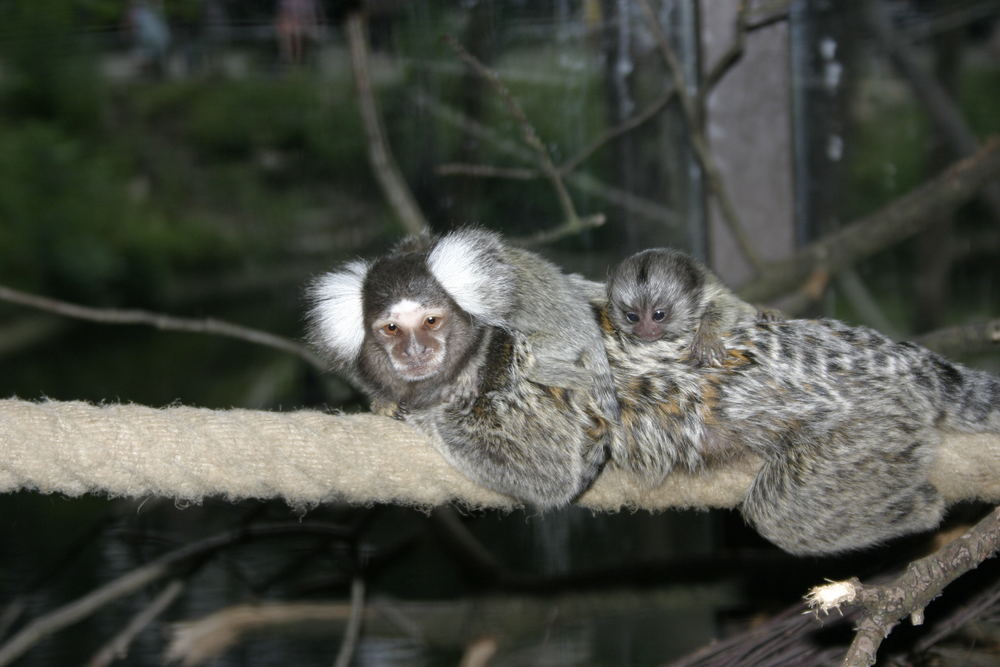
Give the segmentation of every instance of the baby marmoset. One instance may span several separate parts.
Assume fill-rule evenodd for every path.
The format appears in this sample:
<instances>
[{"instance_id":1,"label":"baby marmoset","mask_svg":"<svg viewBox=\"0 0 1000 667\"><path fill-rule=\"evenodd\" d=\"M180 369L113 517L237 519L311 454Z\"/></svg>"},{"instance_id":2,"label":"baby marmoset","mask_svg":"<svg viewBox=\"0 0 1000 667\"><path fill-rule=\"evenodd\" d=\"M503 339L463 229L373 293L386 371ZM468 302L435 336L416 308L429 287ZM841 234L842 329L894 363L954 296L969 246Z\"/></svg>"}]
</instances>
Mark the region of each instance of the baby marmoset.
<instances>
[{"instance_id":1,"label":"baby marmoset","mask_svg":"<svg viewBox=\"0 0 1000 667\"><path fill-rule=\"evenodd\" d=\"M869 546L897 536L932 528L939 522L945 506L938 492L927 480L927 471L946 431L1000 433L1000 378L950 362L918 345L895 342L874 331L829 320L760 321L735 327L721 337L726 354L720 366L698 366L686 362L684 347L668 337L648 343L617 328L609 311L602 322L620 401L622 433L612 450L613 462L648 483L656 484L676 466L695 472L721 458L752 452L764 461L740 508L745 518L765 537L791 553L830 553Z\"/></svg>"},{"instance_id":2,"label":"baby marmoset","mask_svg":"<svg viewBox=\"0 0 1000 667\"><path fill-rule=\"evenodd\" d=\"M607 297L610 317L617 330L645 342L667 339L683 345L692 361L701 365L720 365L725 355L720 336L733 327L758 321L779 319L774 311L760 311L737 297L705 266L686 253L670 248L654 248L630 255L612 271L607 282Z\"/></svg>"},{"instance_id":3,"label":"baby marmoset","mask_svg":"<svg viewBox=\"0 0 1000 667\"><path fill-rule=\"evenodd\" d=\"M543 508L567 504L587 488L606 460L610 423L617 420L617 406L610 371L592 301L601 294L601 285L562 272L539 255L509 246L493 233L471 227L439 237L419 236L405 240L387 254L372 261L353 261L317 279L310 288L312 340L378 405L395 405L402 419L430 433L444 457L467 476L485 486Z\"/></svg>"}]
</instances>

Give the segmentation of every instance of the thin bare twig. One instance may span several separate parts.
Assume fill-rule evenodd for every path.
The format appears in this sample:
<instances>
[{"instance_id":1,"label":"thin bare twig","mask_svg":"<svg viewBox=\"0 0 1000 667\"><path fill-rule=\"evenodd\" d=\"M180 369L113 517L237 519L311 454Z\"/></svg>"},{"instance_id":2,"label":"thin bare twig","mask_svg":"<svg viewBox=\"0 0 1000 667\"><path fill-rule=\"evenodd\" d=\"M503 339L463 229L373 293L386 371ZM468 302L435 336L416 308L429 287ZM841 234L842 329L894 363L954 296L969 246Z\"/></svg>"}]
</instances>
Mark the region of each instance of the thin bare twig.
<instances>
[{"instance_id":1,"label":"thin bare twig","mask_svg":"<svg viewBox=\"0 0 1000 667\"><path fill-rule=\"evenodd\" d=\"M653 117L669 104L676 90L672 87L665 90L651 103L641 111L614 127L607 129L583 148L556 168L557 172L563 177L567 176L595 152L612 140L640 126ZM438 174L445 175L464 175L488 178L501 178L513 180L531 180L546 176L539 170L497 167L489 165L453 163L446 163L435 168Z\"/></svg>"},{"instance_id":2,"label":"thin bare twig","mask_svg":"<svg viewBox=\"0 0 1000 667\"><path fill-rule=\"evenodd\" d=\"M754 269L759 273L763 267L763 262L746 235L734 206L725 189L721 176L709 149L702 130L698 111L692 98L687 93L687 84L681 64L648 0L639 0L650 28L655 38L673 81L674 88L677 92L688 128L688 138L704 173L712 194L718 205L725 223L744 256Z\"/></svg>"},{"instance_id":3,"label":"thin bare twig","mask_svg":"<svg viewBox=\"0 0 1000 667\"><path fill-rule=\"evenodd\" d=\"M87 664L87 667L105 667L118 659L123 658L127 655L128 647L137 635L173 603L183 590L186 584L180 579L174 579L138 614L114 637L95 654Z\"/></svg>"},{"instance_id":4,"label":"thin bare twig","mask_svg":"<svg viewBox=\"0 0 1000 667\"><path fill-rule=\"evenodd\" d=\"M305 524L296 523L280 524L265 524L227 531L181 547L127 573L71 602L32 620L0 646L0 666L10 664L42 639L84 619L112 601L130 594L174 571L177 566L196 558L200 558L248 539L281 537L297 534L317 534L349 537L351 532L338 525L319 522Z\"/></svg>"},{"instance_id":5,"label":"thin bare twig","mask_svg":"<svg viewBox=\"0 0 1000 667\"><path fill-rule=\"evenodd\" d=\"M669 87L660 93L658 97L645 108L631 117L623 121L618 125L605 131L580 151L559 166L559 172L564 175L574 170L582 163L605 144L618 137L642 125L661 111L669 104L676 94L676 87Z\"/></svg>"},{"instance_id":6,"label":"thin bare twig","mask_svg":"<svg viewBox=\"0 0 1000 667\"><path fill-rule=\"evenodd\" d=\"M349 667L360 634L365 604L365 589L363 579L357 575L352 581L351 588L351 612L341 645L333 667Z\"/></svg>"},{"instance_id":7,"label":"thin bare twig","mask_svg":"<svg viewBox=\"0 0 1000 667\"><path fill-rule=\"evenodd\" d=\"M562 228L543 233L549 235L553 234L564 235L602 224L605 219L602 213L589 216L587 220L580 219L560 173L534 128L505 85L494 71L487 67L466 49L452 35L445 35L444 40L468 66L493 87L521 129L522 140L535 153L538 165L550 182L555 191L566 222Z\"/></svg>"},{"instance_id":8,"label":"thin bare twig","mask_svg":"<svg viewBox=\"0 0 1000 667\"><path fill-rule=\"evenodd\" d=\"M459 43L457 39L450 35L444 37L446 42L464 62L495 90L520 128L523 142L535 152L540 168L549 179L555 189L565 216L574 222L578 217L571 199L547 150L524 112L513 98L509 90L496 73L480 61Z\"/></svg>"},{"instance_id":9,"label":"thin bare twig","mask_svg":"<svg viewBox=\"0 0 1000 667\"><path fill-rule=\"evenodd\" d=\"M678 88L673 84L660 93L657 98L642 110L618 125L607 129L582 149L558 166L554 166L556 176L572 179L573 172L587 159L605 145L618 137L639 127L662 111L675 98ZM446 163L435 168L439 175L462 175L485 178L497 178L513 180L531 180L543 177L553 178L552 173L543 169L508 168L480 164ZM708 92L740 58L744 50L745 34L748 29L746 2L741 2L734 32L733 43L711 69L706 86L699 94L699 107ZM519 241L524 245L547 243L578 230L574 225L563 228L544 232ZM605 186L598 194L625 208L637 199L615 196ZM528 124L528 133L534 140L525 140L536 152L541 148L546 159L551 159L539 142L536 146L537 135ZM598 226L604 222L603 217L591 216L581 220L582 226ZM647 212L644 205L642 212L659 221L668 220L676 216ZM473 67L484 76L492 75L496 86L500 80L495 75L481 65ZM452 38L448 38L453 47L462 55L461 48ZM510 109L513 101L508 92L504 98ZM472 66L474 59L462 57ZM518 119L518 114L512 110L512 114ZM522 111L519 116L526 122Z\"/></svg>"},{"instance_id":10,"label":"thin bare twig","mask_svg":"<svg viewBox=\"0 0 1000 667\"><path fill-rule=\"evenodd\" d=\"M746 26L748 31L752 31L787 19L789 14L791 4L793 0L771 0L768 2L757 3L747 17Z\"/></svg>"},{"instance_id":11,"label":"thin bare twig","mask_svg":"<svg viewBox=\"0 0 1000 667\"><path fill-rule=\"evenodd\" d=\"M369 159L374 174L393 211L409 233L416 234L428 229L427 222L403 177L392 153L381 119L371 81L368 53L367 25L362 11L354 11L349 14L344 26L350 54L350 60L362 123L366 136Z\"/></svg>"},{"instance_id":12,"label":"thin bare twig","mask_svg":"<svg viewBox=\"0 0 1000 667\"><path fill-rule=\"evenodd\" d=\"M121 325L145 325L164 330L182 331L225 336L276 349L296 355L319 370L327 371L327 365L306 346L291 339L248 327L212 318L199 319L179 317L142 310L103 308L94 308L32 294L0 285L0 300L29 307L67 317L106 324Z\"/></svg>"},{"instance_id":13,"label":"thin bare twig","mask_svg":"<svg viewBox=\"0 0 1000 667\"><path fill-rule=\"evenodd\" d=\"M741 0L736 12L733 36L731 44L705 75L703 85L698 91L697 108L703 108L707 96L729 70L742 58L745 48L747 25L748 5L746 0Z\"/></svg>"},{"instance_id":14,"label":"thin bare twig","mask_svg":"<svg viewBox=\"0 0 1000 667\"><path fill-rule=\"evenodd\" d=\"M536 169L498 167L490 165L481 164L445 163L436 167L436 173L443 176L460 175L485 178L494 178L512 180L535 180L543 175Z\"/></svg>"},{"instance_id":15,"label":"thin bare twig","mask_svg":"<svg viewBox=\"0 0 1000 667\"><path fill-rule=\"evenodd\" d=\"M614 127L608 128L586 146L556 167L559 174L565 177L606 144L618 137L644 124L662 110L674 99L677 88L671 84L643 109ZM746 3L742 1L736 20L733 42L708 73L705 89L699 92L699 101L739 59L744 49L746 26ZM453 175L458 174L489 178L502 178L516 180L528 180L545 176L542 172L536 170L496 167L488 165L449 163L437 167L437 173L444 175Z\"/></svg>"},{"instance_id":16,"label":"thin bare twig","mask_svg":"<svg viewBox=\"0 0 1000 667\"><path fill-rule=\"evenodd\" d=\"M604 213L597 213L577 219L575 224L564 223L555 227L546 229L531 235L510 238L512 244L528 247L548 244L569 236L575 235L585 229L600 227L607 221Z\"/></svg>"},{"instance_id":17,"label":"thin bare twig","mask_svg":"<svg viewBox=\"0 0 1000 667\"><path fill-rule=\"evenodd\" d=\"M594 178L587 173L568 173L565 180L576 189L635 214L660 223L677 227L682 224L677 212L658 203L635 195L623 189L611 186ZM459 129L480 140L488 143L499 151L525 161L531 161L530 152L519 144L508 140L490 128L419 90L414 90L413 95L414 102L423 108L440 120Z\"/></svg>"}]
</instances>

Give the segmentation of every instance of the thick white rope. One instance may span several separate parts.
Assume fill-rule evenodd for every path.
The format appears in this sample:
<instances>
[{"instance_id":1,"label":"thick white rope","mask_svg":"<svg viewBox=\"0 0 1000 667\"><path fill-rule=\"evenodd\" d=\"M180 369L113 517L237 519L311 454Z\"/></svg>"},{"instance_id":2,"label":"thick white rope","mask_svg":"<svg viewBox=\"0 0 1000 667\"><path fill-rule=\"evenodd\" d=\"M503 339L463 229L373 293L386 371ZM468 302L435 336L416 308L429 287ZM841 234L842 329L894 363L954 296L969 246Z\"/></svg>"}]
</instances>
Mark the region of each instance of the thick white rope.
<instances>
[{"instance_id":1,"label":"thick white rope","mask_svg":"<svg viewBox=\"0 0 1000 667\"><path fill-rule=\"evenodd\" d=\"M275 412L108 404L0 399L0 493L23 489L74 496L89 493L130 497L161 496L196 502L210 495L234 500L248 498L281 498L298 507L333 501L357 504L390 503L428 507L454 501L471 507L514 507L514 501L478 486L460 474L439 455L430 439L401 422L368 414L333 415L315 411ZM661 509L672 507L732 507L742 499L759 463L748 459L707 473L692 475L674 473L663 486L650 490L637 487L615 469L607 470L579 503L600 511L626 508ZM949 501L967 499L1000 500L1000 436L948 436L939 454L932 480Z\"/></svg>"}]
</instances>

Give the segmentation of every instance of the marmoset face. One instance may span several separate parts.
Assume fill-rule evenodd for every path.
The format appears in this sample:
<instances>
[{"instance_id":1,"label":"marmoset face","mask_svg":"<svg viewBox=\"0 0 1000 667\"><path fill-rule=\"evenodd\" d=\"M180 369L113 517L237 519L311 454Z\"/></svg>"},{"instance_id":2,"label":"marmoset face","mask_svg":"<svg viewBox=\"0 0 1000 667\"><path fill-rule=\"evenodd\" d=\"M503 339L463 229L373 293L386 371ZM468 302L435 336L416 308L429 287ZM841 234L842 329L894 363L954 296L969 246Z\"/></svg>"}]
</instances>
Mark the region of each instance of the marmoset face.
<instances>
[{"instance_id":1,"label":"marmoset face","mask_svg":"<svg viewBox=\"0 0 1000 667\"><path fill-rule=\"evenodd\" d=\"M672 339L692 333L699 300L703 292L703 280L699 272L677 252L665 249L651 249L628 257L611 274L608 283L609 313L616 328L644 342L651 342L662 339Z\"/></svg>"},{"instance_id":2,"label":"marmoset face","mask_svg":"<svg viewBox=\"0 0 1000 667\"><path fill-rule=\"evenodd\" d=\"M449 381L455 370L465 363L469 348L478 339L473 319L457 305L426 266L426 252L393 254L374 262L364 279L363 295L364 328L366 341L363 354L370 355L363 362L366 368L378 370L386 386L398 386L426 380Z\"/></svg>"},{"instance_id":3,"label":"marmoset face","mask_svg":"<svg viewBox=\"0 0 1000 667\"><path fill-rule=\"evenodd\" d=\"M453 311L446 305L426 305L405 297L392 305L372 321L371 333L384 351L394 369L401 378L408 381L422 380L434 376L442 367L446 358L448 337L452 329Z\"/></svg>"}]
</instances>

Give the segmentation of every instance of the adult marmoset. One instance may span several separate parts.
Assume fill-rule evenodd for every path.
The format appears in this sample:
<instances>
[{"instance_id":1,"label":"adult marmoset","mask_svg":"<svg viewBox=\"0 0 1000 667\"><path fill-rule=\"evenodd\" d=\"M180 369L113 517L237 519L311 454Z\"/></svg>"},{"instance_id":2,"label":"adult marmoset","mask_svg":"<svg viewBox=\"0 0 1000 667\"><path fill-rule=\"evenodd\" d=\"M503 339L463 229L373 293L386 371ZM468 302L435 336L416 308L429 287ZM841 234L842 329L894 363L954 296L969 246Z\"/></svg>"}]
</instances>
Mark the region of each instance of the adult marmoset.
<instances>
[{"instance_id":1,"label":"adult marmoset","mask_svg":"<svg viewBox=\"0 0 1000 667\"><path fill-rule=\"evenodd\" d=\"M430 433L445 458L467 476L485 486L543 509L569 503L588 487L607 458L611 423L617 420L617 400L592 301L602 293L601 285L564 273L537 254L509 246L493 233L471 227L438 237L420 236L408 238L387 254L372 261L353 261L319 278L309 287L311 336L316 345L383 410L388 405L397 416Z\"/></svg>"},{"instance_id":2,"label":"adult marmoset","mask_svg":"<svg viewBox=\"0 0 1000 667\"><path fill-rule=\"evenodd\" d=\"M753 452L764 461L740 508L743 515L764 537L791 553L831 553L869 546L899 536L932 528L941 520L944 502L926 476L945 433L1000 433L1000 378L953 363L918 345L893 341L875 331L830 320L760 321L734 328L721 336L726 355L721 366L696 366L684 361L687 355L684 340L664 338L647 343L618 329L608 312L602 322L621 407L621 437L615 440L611 460L648 484L657 484L676 466L694 472L719 461Z\"/></svg>"}]
</instances>

